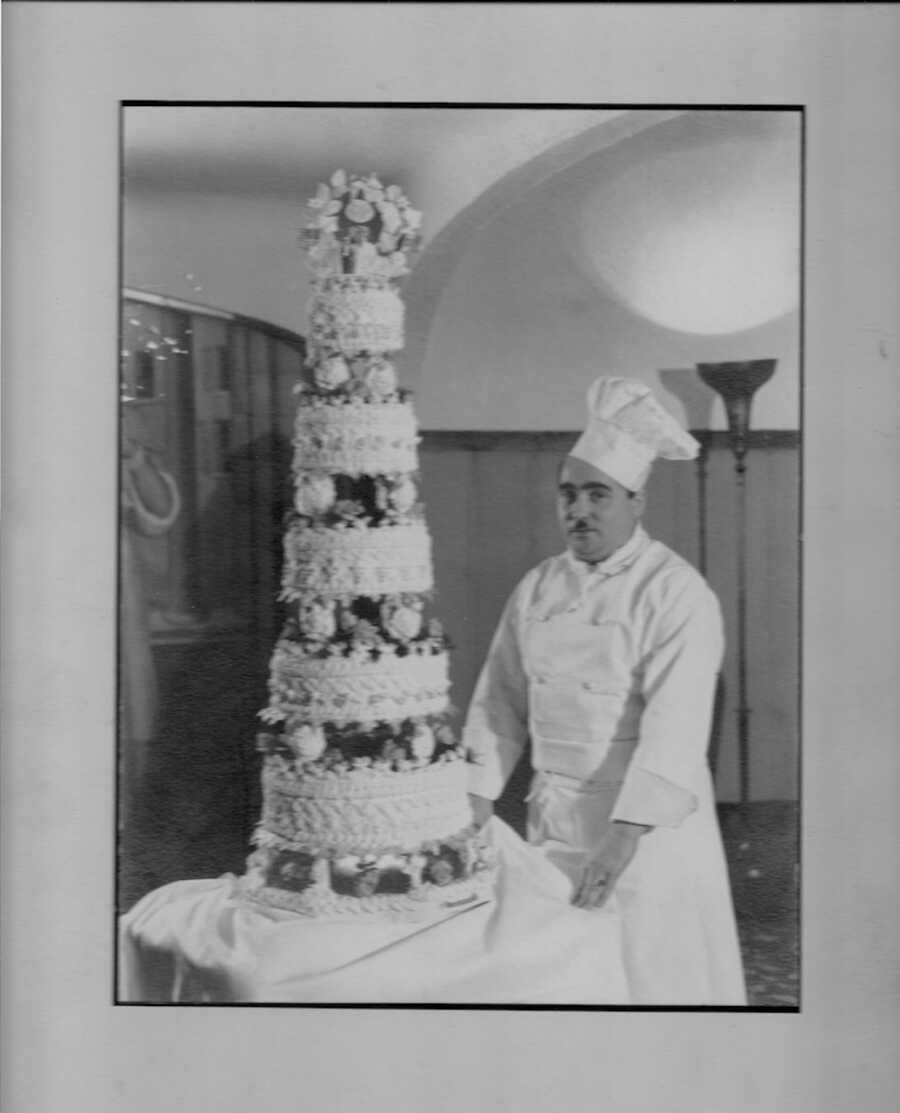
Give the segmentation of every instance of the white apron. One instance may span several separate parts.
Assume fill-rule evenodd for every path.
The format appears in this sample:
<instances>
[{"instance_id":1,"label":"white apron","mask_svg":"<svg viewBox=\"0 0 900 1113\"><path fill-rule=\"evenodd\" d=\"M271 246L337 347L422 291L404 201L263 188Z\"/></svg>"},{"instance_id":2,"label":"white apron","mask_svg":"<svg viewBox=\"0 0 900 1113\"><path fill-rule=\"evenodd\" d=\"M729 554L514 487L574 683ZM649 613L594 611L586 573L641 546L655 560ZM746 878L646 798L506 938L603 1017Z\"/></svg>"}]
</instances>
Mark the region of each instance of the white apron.
<instances>
[{"instance_id":1,"label":"white apron","mask_svg":"<svg viewBox=\"0 0 900 1113\"><path fill-rule=\"evenodd\" d=\"M585 853L596 847L607 826L638 738L643 702L630 666L635 657L626 623L589 621L578 607L562 613L526 618L522 659L528 679L529 729L535 773L528 801L528 838L548 852L577 882ZM746 1004L744 986L726 866L716 817L711 777L704 766L693 785L699 808L677 827L656 828L641 837L636 854L617 882L613 896L623 920L625 959L631 997L635 1004Z\"/></svg>"}]
</instances>

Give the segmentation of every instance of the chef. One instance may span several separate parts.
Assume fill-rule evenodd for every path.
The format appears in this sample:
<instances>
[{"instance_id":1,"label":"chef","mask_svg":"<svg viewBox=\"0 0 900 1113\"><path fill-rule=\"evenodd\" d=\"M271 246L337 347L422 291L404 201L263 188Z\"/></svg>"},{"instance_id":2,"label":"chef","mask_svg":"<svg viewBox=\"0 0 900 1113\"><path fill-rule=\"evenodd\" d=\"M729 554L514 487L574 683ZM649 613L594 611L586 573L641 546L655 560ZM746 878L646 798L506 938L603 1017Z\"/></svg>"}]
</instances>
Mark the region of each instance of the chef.
<instances>
[{"instance_id":1,"label":"chef","mask_svg":"<svg viewBox=\"0 0 900 1113\"><path fill-rule=\"evenodd\" d=\"M644 490L654 459L688 460L696 456L698 446L639 380L603 377L589 388L587 427L563 461L558 476L558 516L568 550L537 565L515 588L502 614L468 711L464 737L471 759L469 788L477 822L485 822L529 739L533 776L528 802L528 836L572 877L574 903L584 909L617 908L622 918L625 961L632 1002L651 1005L745 1005L743 978L727 872L706 756L716 681L724 652L719 602L695 568L643 530Z\"/></svg>"}]
</instances>

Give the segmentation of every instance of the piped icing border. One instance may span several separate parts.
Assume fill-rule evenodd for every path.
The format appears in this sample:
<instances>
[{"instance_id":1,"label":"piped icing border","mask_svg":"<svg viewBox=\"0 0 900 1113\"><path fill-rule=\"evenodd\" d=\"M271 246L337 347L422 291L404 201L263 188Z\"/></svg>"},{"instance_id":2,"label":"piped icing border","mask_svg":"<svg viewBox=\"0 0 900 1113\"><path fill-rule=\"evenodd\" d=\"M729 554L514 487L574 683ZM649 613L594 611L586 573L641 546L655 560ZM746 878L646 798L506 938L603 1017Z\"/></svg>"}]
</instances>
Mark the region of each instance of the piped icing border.
<instances>
[{"instance_id":1,"label":"piped icing border","mask_svg":"<svg viewBox=\"0 0 900 1113\"><path fill-rule=\"evenodd\" d=\"M285 531L281 597L288 601L351 595L378 596L400 592L425 593L433 589L432 548L428 529L422 520L382 526L339 530L311 527L302 522L295 522Z\"/></svg>"},{"instance_id":2,"label":"piped icing border","mask_svg":"<svg viewBox=\"0 0 900 1113\"><path fill-rule=\"evenodd\" d=\"M351 475L386 475L416 471L418 467L417 448L419 441L416 421L411 405L403 402L376 404L352 403L345 405L298 406L294 429L294 448L293 465L295 473L306 470Z\"/></svg>"},{"instance_id":3,"label":"piped icing border","mask_svg":"<svg viewBox=\"0 0 900 1113\"><path fill-rule=\"evenodd\" d=\"M266 721L299 718L311 723L331 722L342 723L383 719L396 720L439 714L447 709L449 685L448 658L446 652L400 655L386 652L375 661L360 656L313 658L296 644L282 639L277 644L271 660L269 685L270 701Z\"/></svg>"}]
</instances>

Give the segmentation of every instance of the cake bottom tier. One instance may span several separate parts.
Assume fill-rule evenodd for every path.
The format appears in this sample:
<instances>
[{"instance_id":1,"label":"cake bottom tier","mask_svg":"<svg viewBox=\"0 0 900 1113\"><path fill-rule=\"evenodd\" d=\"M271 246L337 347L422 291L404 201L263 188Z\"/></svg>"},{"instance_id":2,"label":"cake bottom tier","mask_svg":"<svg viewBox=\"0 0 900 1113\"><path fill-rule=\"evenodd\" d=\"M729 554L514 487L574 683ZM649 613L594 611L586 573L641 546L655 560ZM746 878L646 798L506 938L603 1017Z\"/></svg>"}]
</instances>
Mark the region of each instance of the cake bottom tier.
<instances>
[{"instance_id":1,"label":"cake bottom tier","mask_svg":"<svg viewBox=\"0 0 900 1113\"><path fill-rule=\"evenodd\" d=\"M275 907L315 916L336 917L394 913L413 918L465 906L492 897L495 870L492 852L478 832L469 827L451 837L429 842L411 852L361 856L349 855L334 857L272 845L259 847L248 860L248 871L240 881L240 892L247 899Z\"/></svg>"},{"instance_id":2,"label":"cake bottom tier","mask_svg":"<svg viewBox=\"0 0 900 1113\"><path fill-rule=\"evenodd\" d=\"M430 910L454 908L491 896L493 856L480 831L472 824L465 763L449 754L450 760L424 761L409 770L362 768L338 771L314 765L295 765L280 756L271 756L263 766L263 813L240 890L251 900L316 916L337 916L395 912L428 915Z\"/></svg>"}]
</instances>

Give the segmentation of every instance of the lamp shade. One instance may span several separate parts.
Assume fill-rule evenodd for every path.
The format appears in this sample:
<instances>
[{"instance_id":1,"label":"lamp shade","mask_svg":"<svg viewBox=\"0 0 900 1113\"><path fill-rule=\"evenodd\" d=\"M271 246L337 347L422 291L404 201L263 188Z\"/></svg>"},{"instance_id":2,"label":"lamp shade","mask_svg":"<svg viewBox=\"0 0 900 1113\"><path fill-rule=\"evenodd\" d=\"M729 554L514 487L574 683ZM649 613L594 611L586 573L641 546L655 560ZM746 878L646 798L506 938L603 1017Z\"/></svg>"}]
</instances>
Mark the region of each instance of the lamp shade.
<instances>
[{"instance_id":1,"label":"lamp shade","mask_svg":"<svg viewBox=\"0 0 900 1113\"><path fill-rule=\"evenodd\" d=\"M747 361L733 361L717 363L698 363L697 368L700 377L722 397L727 412L732 448L741 462L746 452L752 401L755 392L774 375L777 359L770 358Z\"/></svg>"}]
</instances>

